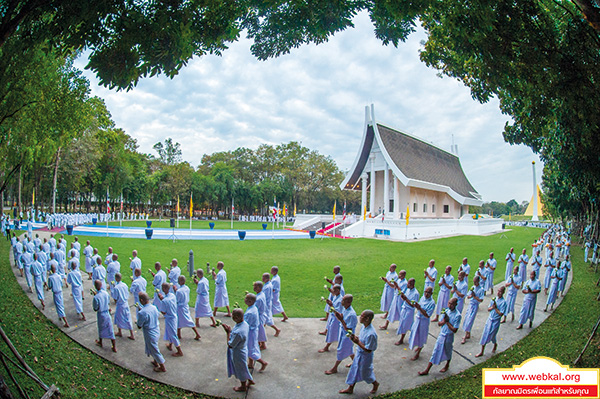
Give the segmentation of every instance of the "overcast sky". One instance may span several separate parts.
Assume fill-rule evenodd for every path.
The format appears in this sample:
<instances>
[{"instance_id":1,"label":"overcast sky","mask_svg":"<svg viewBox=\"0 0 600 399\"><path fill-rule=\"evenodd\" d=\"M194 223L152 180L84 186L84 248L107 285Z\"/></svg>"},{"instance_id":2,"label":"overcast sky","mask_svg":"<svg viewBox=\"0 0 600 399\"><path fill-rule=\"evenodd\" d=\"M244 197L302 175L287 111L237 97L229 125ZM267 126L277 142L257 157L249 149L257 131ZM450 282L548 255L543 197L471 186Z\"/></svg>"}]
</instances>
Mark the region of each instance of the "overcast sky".
<instances>
[{"instance_id":1,"label":"overcast sky","mask_svg":"<svg viewBox=\"0 0 600 399\"><path fill-rule=\"evenodd\" d=\"M153 153L152 145L169 137L181 144L183 158L194 166L198 165L203 154L235 149L242 146L254 149L263 143L275 145L297 140L310 149L332 157L343 171L350 168L358 150L363 131L365 105L374 104L376 120L382 124L418 137L449 151L454 136L463 169L471 183L486 201L529 201L532 195L532 161L536 161L538 185L543 165L527 146L510 146L502 140L502 130L508 118L500 113L497 101L482 105L472 99L469 90L456 80L437 77L437 71L426 67L418 58L424 33L413 34L408 41L397 48L384 46L375 37L367 15L361 14L355 20L356 28L338 34L325 44L304 46L287 55L267 61L257 61L250 53L250 41L243 39L231 45L222 57L208 56L192 60L173 80L163 77L144 79L132 91L112 91L97 85L97 79L87 71L93 94L103 98L117 125L138 141L140 152ZM87 60L79 59L77 65L82 68Z\"/></svg>"}]
</instances>

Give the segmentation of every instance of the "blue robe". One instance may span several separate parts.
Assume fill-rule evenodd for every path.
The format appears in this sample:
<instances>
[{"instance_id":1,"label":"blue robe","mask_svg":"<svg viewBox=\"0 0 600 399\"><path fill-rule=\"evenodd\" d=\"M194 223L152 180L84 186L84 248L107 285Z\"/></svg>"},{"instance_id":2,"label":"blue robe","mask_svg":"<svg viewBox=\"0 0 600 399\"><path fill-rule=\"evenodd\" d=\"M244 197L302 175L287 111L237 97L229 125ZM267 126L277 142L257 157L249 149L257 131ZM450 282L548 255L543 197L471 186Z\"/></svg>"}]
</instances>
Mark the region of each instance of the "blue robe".
<instances>
[{"instance_id":1,"label":"blue robe","mask_svg":"<svg viewBox=\"0 0 600 399\"><path fill-rule=\"evenodd\" d=\"M412 349L416 347L422 347L426 344L428 336L430 321L430 317L426 317L418 309L416 312L416 316L410 329L411 333L409 337L409 348ZM431 296L428 300L424 295L420 298L419 304L424 311L430 316L432 315L435 309L435 302Z\"/></svg>"},{"instance_id":2,"label":"blue robe","mask_svg":"<svg viewBox=\"0 0 600 399\"><path fill-rule=\"evenodd\" d=\"M228 378L233 375L242 382L253 379L248 369L247 363L248 359L247 340L248 339L249 327L245 321L236 324L232 329L228 343L227 360L227 366Z\"/></svg>"},{"instance_id":3,"label":"blue robe","mask_svg":"<svg viewBox=\"0 0 600 399\"><path fill-rule=\"evenodd\" d=\"M114 324L119 328L123 329L132 330L133 328L131 316L128 302L129 296L129 290L126 284L121 281L114 285L111 290L111 294L112 298L116 300L116 307L114 320Z\"/></svg>"},{"instance_id":4,"label":"blue robe","mask_svg":"<svg viewBox=\"0 0 600 399\"><path fill-rule=\"evenodd\" d=\"M440 315L442 309L448 307L448 302L450 298L450 289L443 285L443 283L440 287L438 283L438 285L440 288L438 295L437 302L436 315ZM444 274L439 281L445 280L448 286L452 287L454 281L454 277L450 274L448 275Z\"/></svg>"},{"instance_id":5,"label":"blue robe","mask_svg":"<svg viewBox=\"0 0 600 399\"><path fill-rule=\"evenodd\" d=\"M400 318L399 326L397 330L398 335L407 333L411 327L413 323L414 319L414 314L415 308L410 302L404 301L403 302ZM411 301L419 302L419 293L417 289L413 288L414 289L409 289L405 292L405 296Z\"/></svg>"},{"instance_id":6,"label":"blue robe","mask_svg":"<svg viewBox=\"0 0 600 399\"><path fill-rule=\"evenodd\" d=\"M138 328L142 328L144 337L145 347L145 352L147 356L152 356L155 361L160 364L164 364L165 360L160 351L158 343L160 336L159 311L153 304L149 303L142 307L138 314L136 323Z\"/></svg>"},{"instance_id":7,"label":"blue robe","mask_svg":"<svg viewBox=\"0 0 600 399\"><path fill-rule=\"evenodd\" d=\"M162 308L162 303L158 297L157 293L162 292L162 285L166 280L166 273L161 269L155 273L154 278L152 284L154 287L154 296L153 303L159 311L164 312Z\"/></svg>"},{"instance_id":8,"label":"blue robe","mask_svg":"<svg viewBox=\"0 0 600 399\"><path fill-rule=\"evenodd\" d=\"M187 328L195 326L194 322L191 317L189 307L189 298L190 290L187 285L182 285L184 286L179 287L175 293L177 304L177 312L178 328Z\"/></svg>"},{"instance_id":9,"label":"blue robe","mask_svg":"<svg viewBox=\"0 0 600 399\"><path fill-rule=\"evenodd\" d=\"M451 360L454 338L455 333L451 331L447 324L444 324L441 329L431 356L430 362L437 365L441 363L442 361ZM462 317L458 310L451 311L450 309L446 309L446 313L449 317L449 321L453 327L458 328ZM440 317L444 317L443 313Z\"/></svg>"},{"instance_id":10,"label":"blue robe","mask_svg":"<svg viewBox=\"0 0 600 399\"><path fill-rule=\"evenodd\" d=\"M559 286L561 280L564 276L564 272L562 268L558 268L554 267L551 276L551 282L547 300L547 305L554 304L556 300Z\"/></svg>"},{"instance_id":11,"label":"blue robe","mask_svg":"<svg viewBox=\"0 0 600 399\"><path fill-rule=\"evenodd\" d=\"M264 326L267 318L266 313L266 299L264 291L262 291L256 295L256 302L255 304L258 311L260 323L258 329L258 342L266 342L267 340L266 334Z\"/></svg>"},{"instance_id":12,"label":"blue robe","mask_svg":"<svg viewBox=\"0 0 600 399\"><path fill-rule=\"evenodd\" d=\"M44 301L44 295L43 276L46 272L45 267L43 267L41 263L37 261L32 262L31 271L33 275L34 283L38 300Z\"/></svg>"},{"instance_id":13,"label":"blue robe","mask_svg":"<svg viewBox=\"0 0 600 399\"><path fill-rule=\"evenodd\" d=\"M26 252L21 256L24 268L25 276L28 287L32 287L32 282L31 266L33 262L33 258L32 253L28 252Z\"/></svg>"},{"instance_id":14,"label":"blue robe","mask_svg":"<svg viewBox=\"0 0 600 399\"><path fill-rule=\"evenodd\" d=\"M248 325L248 340L247 338L248 355L251 359L256 360L260 359L261 357L258 338L258 330L260 323L260 318L258 310L255 304L249 307L244 314L244 320Z\"/></svg>"},{"instance_id":15,"label":"blue robe","mask_svg":"<svg viewBox=\"0 0 600 399\"><path fill-rule=\"evenodd\" d=\"M537 294L530 293L524 295L522 307L520 313L519 324L524 324L528 319L533 322L535 312L535 308L537 299ZM534 280L527 280L524 284L523 290L527 289L528 287L532 290L541 290L541 285L538 279Z\"/></svg>"},{"instance_id":16,"label":"blue robe","mask_svg":"<svg viewBox=\"0 0 600 399\"><path fill-rule=\"evenodd\" d=\"M364 381L370 384L376 381L374 373L373 364L374 352L377 348L378 340L377 334L372 324L368 326L363 326L359 335L359 339L370 353L366 351L357 345L355 352L355 356L346 379L346 384L353 385L360 381Z\"/></svg>"},{"instance_id":17,"label":"blue robe","mask_svg":"<svg viewBox=\"0 0 600 399\"><path fill-rule=\"evenodd\" d=\"M213 315L212 310L210 305L209 292L209 284L207 279L204 277L199 280L196 290L197 295L195 305L195 318L208 317L212 317Z\"/></svg>"},{"instance_id":18,"label":"blue robe","mask_svg":"<svg viewBox=\"0 0 600 399\"><path fill-rule=\"evenodd\" d=\"M434 281L430 281L430 279L426 277L425 276L424 290L429 287L431 287L434 291L435 289L435 281L437 281L437 276L438 272L436 268L434 267L429 267L426 269L430 277L432 277Z\"/></svg>"},{"instance_id":19,"label":"blue robe","mask_svg":"<svg viewBox=\"0 0 600 399\"><path fill-rule=\"evenodd\" d=\"M463 298L456 294L458 293L453 293L452 298L457 298L458 302L457 303L456 309L462 314L466 297L469 289L468 284L465 277L462 282L460 280L455 283L457 291L463 295Z\"/></svg>"},{"instance_id":20,"label":"blue robe","mask_svg":"<svg viewBox=\"0 0 600 399\"><path fill-rule=\"evenodd\" d=\"M281 287L280 278L278 274L272 277L271 283L273 288L272 305L272 314L275 315L285 312L280 301L280 291Z\"/></svg>"},{"instance_id":21,"label":"blue robe","mask_svg":"<svg viewBox=\"0 0 600 399\"><path fill-rule=\"evenodd\" d=\"M48 287L52 290L55 307L59 318L65 317L65 311L63 302L62 281L61 276L57 273L52 273L48 278Z\"/></svg>"},{"instance_id":22,"label":"blue robe","mask_svg":"<svg viewBox=\"0 0 600 399\"><path fill-rule=\"evenodd\" d=\"M395 291L389 284L385 283L382 294L380 304L380 310L385 312L389 311L390 306L392 302ZM397 280L398 276L396 272L387 271L386 278L390 283Z\"/></svg>"},{"instance_id":23,"label":"blue robe","mask_svg":"<svg viewBox=\"0 0 600 399\"><path fill-rule=\"evenodd\" d=\"M147 282L144 277L140 276L141 277L136 278L133 280L130 288L130 292L133 296L134 300L134 303L139 303L139 294L142 292L146 292ZM136 317L138 317L139 316L140 308L136 306Z\"/></svg>"},{"instance_id":24,"label":"blue robe","mask_svg":"<svg viewBox=\"0 0 600 399\"><path fill-rule=\"evenodd\" d=\"M178 287L179 289L178 279L181 274L181 269L177 266L176 266L172 268L171 269L168 275L169 282L173 285L169 291L174 292L173 287L174 286Z\"/></svg>"},{"instance_id":25,"label":"blue robe","mask_svg":"<svg viewBox=\"0 0 600 399\"><path fill-rule=\"evenodd\" d=\"M398 291L394 290L395 294L392 300L387 318L390 323L399 320L402 308L403 302L404 302ZM399 285L400 290L405 291L407 287L407 279L397 280L398 287Z\"/></svg>"},{"instance_id":26,"label":"blue robe","mask_svg":"<svg viewBox=\"0 0 600 399\"><path fill-rule=\"evenodd\" d=\"M494 285L494 278L495 270L497 266L497 262L496 259L492 258L493 259L488 259L486 262L486 268L488 271L488 278L486 281L486 285L485 289L486 291L491 289Z\"/></svg>"},{"instance_id":27,"label":"blue robe","mask_svg":"<svg viewBox=\"0 0 600 399\"><path fill-rule=\"evenodd\" d=\"M118 261L114 261L110 263L109 263L106 269L107 274L106 278L110 287L111 291L113 289L115 281L115 274L120 272L120 264Z\"/></svg>"},{"instance_id":28,"label":"blue robe","mask_svg":"<svg viewBox=\"0 0 600 399\"><path fill-rule=\"evenodd\" d=\"M472 327L477 314L479 309L480 302L474 298L483 299L484 297L484 290L479 286L475 287L474 285L470 291L474 296L470 299L469 306L466 313L463 324L463 330L466 332L471 332Z\"/></svg>"},{"instance_id":29,"label":"blue robe","mask_svg":"<svg viewBox=\"0 0 600 399\"><path fill-rule=\"evenodd\" d=\"M102 283L102 288L106 290L106 278L107 274L106 270L103 265L99 265L94 268L92 276L92 281L100 280Z\"/></svg>"},{"instance_id":30,"label":"blue robe","mask_svg":"<svg viewBox=\"0 0 600 399\"><path fill-rule=\"evenodd\" d=\"M551 284L551 278L553 271L556 267L556 262L552 259L547 259L545 266L546 272L545 270L544 284L543 288L545 289L549 289Z\"/></svg>"},{"instance_id":31,"label":"blue robe","mask_svg":"<svg viewBox=\"0 0 600 399\"><path fill-rule=\"evenodd\" d=\"M565 261L561 264L561 268L563 269L563 277L561 281L560 280L559 290L560 292L564 292L564 291L568 277L568 275L570 271L572 266L570 261Z\"/></svg>"},{"instance_id":32,"label":"blue robe","mask_svg":"<svg viewBox=\"0 0 600 399\"><path fill-rule=\"evenodd\" d=\"M349 337L346 336L347 331L340 327L338 342L337 353L337 360L340 361L348 357L353 354L354 348L354 344ZM358 318L352 306L347 307L342 310L343 319L345 323L347 328L352 331L354 335L356 327L358 323Z\"/></svg>"},{"instance_id":33,"label":"blue robe","mask_svg":"<svg viewBox=\"0 0 600 399\"><path fill-rule=\"evenodd\" d=\"M266 303L266 320L264 324L268 326L272 326L274 324L272 310L273 301L272 300L273 290L271 280L264 284L262 293L264 292Z\"/></svg>"},{"instance_id":34,"label":"blue robe","mask_svg":"<svg viewBox=\"0 0 600 399\"><path fill-rule=\"evenodd\" d=\"M112 325L112 319L109 310L110 296L104 289L100 289L94 297L92 303L94 312L96 310L97 317L98 335L100 339L115 339L114 331Z\"/></svg>"},{"instance_id":35,"label":"blue robe","mask_svg":"<svg viewBox=\"0 0 600 399\"><path fill-rule=\"evenodd\" d=\"M228 293L226 285L227 280L227 276L225 270L221 269L216 275L215 280L215 290L214 303L214 307L224 307L229 306Z\"/></svg>"},{"instance_id":36,"label":"blue robe","mask_svg":"<svg viewBox=\"0 0 600 399\"><path fill-rule=\"evenodd\" d=\"M495 309L490 310L488 319L484 328L480 342L481 345L484 345L490 342L496 344L497 342L496 336L500 326L500 321L503 315L505 315L507 307L506 300L503 298L495 298L497 309L501 314L498 314ZM493 300L490 302L490 306L492 306Z\"/></svg>"},{"instance_id":37,"label":"blue robe","mask_svg":"<svg viewBox=\"0 0 600 399\"><path fill-rule=\"evenodd\" d=\"M173 344L177 347L180 346L180 342L177 336L177 327L178 323L177 310L177 302L174 294L170 292L162 298L161 305L162 309L161 311L165 313L165 325L164 340Z\"/></svg>"},{"instance_id":38,"label":"blue robe","mask_svg":"<svg viewBox=\"0 0 600 399\"><path fill-rule=\"evenodd\" d=\"M521 285L521 280L519 275L513 275L505 282L511 283L507 290L506 298L507 308L505 314L512 313L514 314L514 309L516 297L518 293L519 289ZM517 285L519 288L514 287L513 283Z\"/></svg>"},{"instance_id":39,"label":"blue robe","mask_svg":"<svg viewBox=\"0 0 600 399\"><path fill-rule=\"evenodd\" d=\"M67 282L71 287L71 291L75 307L77 313L83 313L82 294L82 279L80 271L77 268L68 274L67 278Z\"/></svg>"},{"instance_id":40,"label":"blue robe","mask_svg":"<svg viewBox=\"0 0 600 399\"><path fill-rule=\"evenodd\" d=\"M337 341L341 325L338 319L333 315L329 315L327 322L327 326L326 343L331 343ZM340 295L334 296L332 300L333 308L337 311L341 313L342 309L341 302L342 298L341 293Z\"/></svg>"},{"instance_id":41,"label":"blue robe","mask_svg":"<svg viewBox=\"0 0 600 399\"><path fill-rule=\"evenodd\" d=\"M529 258L526 254L522 254L519 258L519 274L521 278L522 281L524 281L528 278L527 273L527 266L529 259Z\"/></svg>"}]
</instances>

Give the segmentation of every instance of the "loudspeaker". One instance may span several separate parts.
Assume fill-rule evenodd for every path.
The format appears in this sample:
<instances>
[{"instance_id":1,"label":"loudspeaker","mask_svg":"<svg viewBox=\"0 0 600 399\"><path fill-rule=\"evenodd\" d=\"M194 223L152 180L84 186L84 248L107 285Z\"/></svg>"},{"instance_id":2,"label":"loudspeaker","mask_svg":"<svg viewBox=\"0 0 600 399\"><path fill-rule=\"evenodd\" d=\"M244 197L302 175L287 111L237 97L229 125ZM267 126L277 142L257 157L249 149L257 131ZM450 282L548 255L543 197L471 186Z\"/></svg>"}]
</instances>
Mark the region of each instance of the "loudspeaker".
<instances>
[{"instance_id":1,"label":"loudspeaker","mask_svg":"<svg viewBox=\"0 0 600 399\"><path fill-rule=\"evenodd\" d=\"M170 227L173 228L175 227L175 220L174 218L170 218Z\"/></svg>"}]
</instances>

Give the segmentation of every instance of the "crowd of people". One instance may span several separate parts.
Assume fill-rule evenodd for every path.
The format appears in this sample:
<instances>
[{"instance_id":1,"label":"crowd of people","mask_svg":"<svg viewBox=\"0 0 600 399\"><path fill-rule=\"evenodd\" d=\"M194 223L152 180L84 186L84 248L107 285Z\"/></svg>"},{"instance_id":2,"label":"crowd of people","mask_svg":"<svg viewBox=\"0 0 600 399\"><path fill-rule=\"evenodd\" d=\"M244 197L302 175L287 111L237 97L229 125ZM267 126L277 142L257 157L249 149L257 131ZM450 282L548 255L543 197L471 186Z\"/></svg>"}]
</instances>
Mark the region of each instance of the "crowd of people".
<instances>
[{"instance_id":1,"label":"crowd of people","mask_svg":"<svg viewBox=\"0 0 600 399\"><path fill-rule=\"evenodd\" d=\"M229 376L235 376L241 383L233 389L243 392L255 383L249 370L260 364L260 373L269 365L262 357L261 351L266 349L268 328L272 328L276 338L282 330L275 325L273 317L280 314L284 323L288 318L280 301L281 283L278 266L274 266L252 284L252 291L244 296L245 311L236 303L231 306L227 290L227 275L224 262L218 262L216 268L196 269L193 279L197 294L193 314L188 306L190 290L175 258L165 268L159 261L149 270L151 278L147 282L142 272L142 263L135 249L128 261L132 276L130 285L124 283L118 255L110 247L104 257L87 241L83 247L76 236L69 249L63 236L42 238L29 232L20 239L13 233L11 239L15 264L30 290L36 294L43 310L46 306L45 291L51 291L56 314L66 328L70 327L64 309L63 289L70 287L78 318L85 320L83 277L93 281L92 310L96 312L98 331L97 345L102 346L109 339L112 351L117 351L117 336L135 340L134 323L143 333L146 354L152 358L153 369L157 372L166 372L165 359L159 346L161 314L165 324L164 342L174 358L184 356L181 340L182 329L191 328L197 341L201 339L198 329L202 318L208 319L212 327L223 327L227 337L227 367ZM418 374L427 375L433 366L446 362L440 372L448 371L452 358L454 338L460 328L465 332L461 344L471 339L472 326L479 313L480 303L487 302L488 317L480 339L481 350L475 357L482 356L488 343L493 345L493 353L497 350L500 325L516 318L515 299L520 291L523 295L522 306L518 314L518 331L527 323L532 327L538 295L543 291L546 296L546 311L553 308L557 297L564 294L566 281L571 270L569 233L558 226L551 226L532 245L532 258L528 257L525 247L517 259L512 247L505 256L506 265L504 281L494 294L494 279L499 265L493 252L473 270L464 257L454 276L450 264L439 275L433 258L423 272L424 283L422 296L416 286L416 279L393 264L381 279L384 283L380 306L385 322L378 328L385 331L397 321L398 346L407 344L414 354L411 360L418 359L423 348L427 344L430 324L436 322L440 328L428 366ZM353 307L353 295L345 292L341 266L334 266L332 278L325 277L328 297L323 297L326 326L320 333L325 336L325 344L320 353L328 352L336 342L336 361L324 374L335 374L343 360L350 358L347 387L339 393L352 393L357 382L364 381L372 386L371 394L377 392L380 383L375 378L373 361L378 342L374 311L366 310L358 315ZM215 319L219 308L236 323L230 326ZM210 286L208 278L214 281L214 299L211 307L209 298ZM129 295L135 302L135 318L129 310ZM116 305L113 315L110 306L111 298ZM546 273L541 277L542 266Z\"/></svg>"}]
</instances>

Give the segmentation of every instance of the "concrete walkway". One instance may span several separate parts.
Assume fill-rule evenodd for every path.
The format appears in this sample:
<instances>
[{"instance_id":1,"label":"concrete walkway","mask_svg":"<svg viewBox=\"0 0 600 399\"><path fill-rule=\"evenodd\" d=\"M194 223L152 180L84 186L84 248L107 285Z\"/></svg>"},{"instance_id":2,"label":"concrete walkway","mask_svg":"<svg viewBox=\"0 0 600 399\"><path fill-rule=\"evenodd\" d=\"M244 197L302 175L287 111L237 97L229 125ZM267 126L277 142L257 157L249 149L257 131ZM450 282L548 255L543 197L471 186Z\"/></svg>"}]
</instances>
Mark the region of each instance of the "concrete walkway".
<instances>
[{"instance_id":1,"label":"concrete walkway","mask_svg":"<svg viewBox=\"0 0 600 399\"><path fill-rule=\"evenodd\" d=\"M24 278L20 277L18 270L13 267L16 279L36 307L58 326L67 335L85 347L112 362L151 379L193 391L216 396L235 398L293 399L298 398L330 398L339 397L338 390L346 387L345 380L348 369L342 366L350 361L344 361L335 375L325 375L324 371L332 367L336 359L335 350L322 354L317 353L318 349L324 346L324 337L317 333L325 328L325 323L314 318L292 318L283 324L278 317L275 322L283 331L278 338L273 337L273 330L268 328L268 349L262 352L263 358L269 365L264 373L254 372L255 384L247 394L233 392L232 387L239 384L234 378L228 379L226 369L226 335L222 328L210 328L208 319L201 319L201 341L193 341L193 332L189 329L183 329L182 349L185 357L172 358L161 339L161 350L166 359L167 373L155 373L144 351L143 335L135 328L136 341L117 337L117 353L111 353L109 340L102 349L94 344L97 334L96 316L92 309L92 302L89 292L92 285L90 280L84 280L84 311L88 321L79 322L70 293L70 288L63 290L66 313L71 328L63 328L56 315L51 292L46 292L46 308L43 312L35 293L30 293ZM409 360L414 355L407 345L395 346L397 323L393 323L388 331L378 331L379 341L374 362L376 376L381 385L378 393L388 393L410 388L460 372L491 357L492 344L488 345L484 357L474 358L480 349L479 340L488 315L487 308L490 299L489 295L481 305L472 330L472 338L464 345L459 344L465 332L459 329L455 337L454 354L449 371L443 374L438 371L443 365L433 367L429 376L420 376L416 373L426 367L439 332L438 323L431 323L429 339L418 361ZM503 351L514 344L532 330L527 326L517 332L517 320L510 322L510 317L508 322L500 326L498 350ZM534 327L542 322L551 314L543 312L546 298L542 290L538 297ZM364 383L357 384L353 397L368 397L371 386ZM521 307L523 294L518 294L515 307L518 316ZM232 320L220 314L217 318L232 326ZM383 321L378 314L374 322L375 327L381 325ZM135 320L135 309L130 296L131 312ZM570 272L566 290L568 291L572 276ZM357 314L363 308L357 303ZM502 265L497 272L505 273ZM164 329L164 321L161 317L161 329ZM559 296L555 308L562 301ZM10 251L11 265L15 266Z\"/></svg>"}]
</instances>

